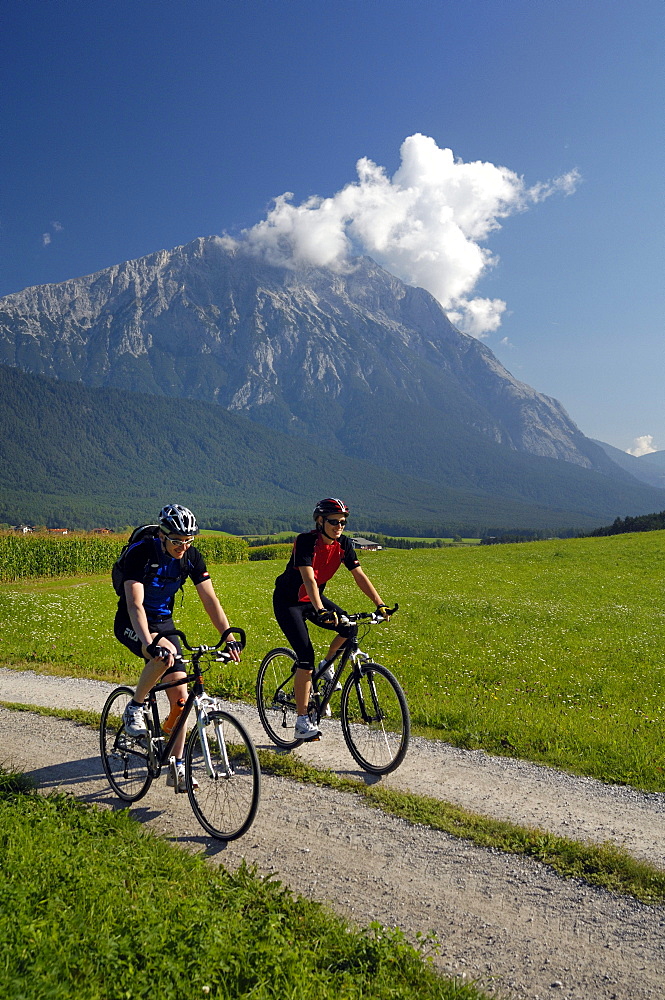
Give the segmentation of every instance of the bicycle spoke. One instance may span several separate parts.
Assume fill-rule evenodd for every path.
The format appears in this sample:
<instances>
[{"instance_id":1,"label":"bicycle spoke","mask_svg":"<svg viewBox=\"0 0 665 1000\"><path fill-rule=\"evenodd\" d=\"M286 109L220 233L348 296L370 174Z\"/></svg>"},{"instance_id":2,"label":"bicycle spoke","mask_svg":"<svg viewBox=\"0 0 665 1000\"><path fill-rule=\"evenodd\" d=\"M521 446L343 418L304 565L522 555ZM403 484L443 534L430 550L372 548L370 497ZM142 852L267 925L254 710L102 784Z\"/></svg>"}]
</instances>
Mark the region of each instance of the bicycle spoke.
<instances>
[{"instance_id":1,"label":"bicycle spoke","mask_svg":"<svg viewBox=\"0 0 665 1000\"><path fill-rule=\"evenodd\" d=\"M255 749L246 730L240 721L228 713L220 710L206 713L207 722L200 733L198 725L194 726L187 744L185 763L186 784L191 806L201 825L214 837L225 840L233 840L244 834L254 820L260 793L260 769Z\"/></svg>"},{"instance_id":2,"label":"bicycle spoke","mask_svg":"<svg viewBox=\"0 0 665 1000\"><path fill-rule=\"evenodd\" d=\"M136 801L145 795L152 781L148 768L148 757L145 740L134 738L125 733L122 719L125 707L134 694L130 688L122 687L115 690L109 695L102 712L100 724L100 747L103 766L110 785L116 794L125 801Z\"/></svg>"},{"instance_id":3,"label":"bicycle spoke","mask_svg":"<svg viewBox=\"0 0 665 1000\"><path fill-rule=\"evenodd\" d=\"M368 663L363 665L361 678L357 678L354 673L347 678L341 698L341 719L343 735L353 757L364 769L372 773L385 774L397 768L403 760L407 750L410 736L410 720L404 693L393 674L380 664Z\"/></svg>"},{"instance_id":4,"label":"bicycle spoke","mask_svg":"<svg viewBox=\"0 0 665 1000\"><path fill-rule=\"evenodd\" d=\"M263 726L270 739L279 746L287 749L297 746L300 742L295 736L294 732L297 715L294 691L294 678L293 671L296 661L295 654L288 648L277 648L267 654L259 669L256 688L258 712Z\"/></svg>"}]
</instances>

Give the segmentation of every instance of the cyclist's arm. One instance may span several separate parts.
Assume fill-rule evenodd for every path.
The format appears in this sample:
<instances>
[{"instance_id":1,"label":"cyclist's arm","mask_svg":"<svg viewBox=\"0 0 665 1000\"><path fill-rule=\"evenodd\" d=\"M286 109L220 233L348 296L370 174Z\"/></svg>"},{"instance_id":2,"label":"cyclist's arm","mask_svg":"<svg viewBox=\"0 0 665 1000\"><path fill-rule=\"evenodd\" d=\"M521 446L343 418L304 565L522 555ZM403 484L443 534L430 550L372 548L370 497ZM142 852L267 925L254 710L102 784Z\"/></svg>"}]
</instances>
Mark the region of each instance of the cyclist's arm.
<instances>
[{"instance_id":1,"label":"cyclist's arm","mask_svg":"<svg viewBox=\"0 0 665 1000\"><path fill-rule=\"evenodd\" d=\"M220 635L228 629L230 624L226 615L217 596L210 578L208 578L195 585L197 592L207 614L215 628L219 631ZM231 648L230 654L236 662L240 662L240 652Z\"/></svg>"},{"instance_id":2,"label":"cyclist's arm","mask_svg":"<svg viewBox=\"0 0 665 1000\"><path fill-rule=\"evenodd\" d=\"M361 590L377 607L384 606L384 603L368 577L360 566L351 570L352 575L356 583Z\"/></svg>"},{"instance_id":3,"label":"cyclist's arm","mask_svg":"<svg viewBox=\"0 0 665 1000\"><path fill-rule=\"evenodd\" d=\"M149 627L143 603L144 597L144 584L134 580L125 580L124 587L128 614L133 628L141 643L143 656L147 659L153 658L146 648L152 643L153 635ZM167 648L174 649L169 641L164 639L160 644ZM164 666L173 666L173 656L171 655Z\"/></svg>"},{"instance_id":4,"label":"cyclist's arm","mask_svg":"<svg viewBox=\"0 0 665 1000\"><path fill-rule=\"evenodd\" d=\"M308 597L312 605L315 610L322 610L324 606L322 602L317 582L315 576L313 568L306 565L298 567L303 580L303 584Z\"/></svg>"}]
</instances>

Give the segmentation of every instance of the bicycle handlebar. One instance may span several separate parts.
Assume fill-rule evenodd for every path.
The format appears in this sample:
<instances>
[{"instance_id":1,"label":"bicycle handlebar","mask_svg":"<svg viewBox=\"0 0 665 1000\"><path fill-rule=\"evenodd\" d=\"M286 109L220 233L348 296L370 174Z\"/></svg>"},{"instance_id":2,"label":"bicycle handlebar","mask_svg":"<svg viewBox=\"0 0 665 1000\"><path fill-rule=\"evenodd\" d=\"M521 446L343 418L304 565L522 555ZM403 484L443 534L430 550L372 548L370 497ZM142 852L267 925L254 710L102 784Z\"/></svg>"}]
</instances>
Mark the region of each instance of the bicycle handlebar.
<instances>
[{"instance_id":1,"label":"bicycle handlebar","mask_svg":"<svg viewBox=\"0 0 665 1000\"><path fill-rule=\"evenodd\" d=\"M187 650L193 653L200 655L217 651L227 640L236 633L242 649L244 649L246 642L246 635L243 629L238 627L229 627L222 634L218 643L213 646L202 645L196 646L191 646L183 632L175 629L158 634L153 641L154 644L158 644L160 639L175 635L180 639ZM228 655L221 651L219 655L220 660L222 658L232 659Z\"/></svg>"},{"instance_id":2,"label":"bicycle handlebar","mask_svg":"<svg viewBox=\"0 0 665 1000\"><path fill-rule=\"evenodd\" d=\"M357 623L364 620L370 624L377 624L386 620L384 616L376 612L361 612L355 614L340 616L339 619L340 624L350 624ZM394 607L385 609L390 617L400 608L397 602Z\"/></svg>"}]
</instances>

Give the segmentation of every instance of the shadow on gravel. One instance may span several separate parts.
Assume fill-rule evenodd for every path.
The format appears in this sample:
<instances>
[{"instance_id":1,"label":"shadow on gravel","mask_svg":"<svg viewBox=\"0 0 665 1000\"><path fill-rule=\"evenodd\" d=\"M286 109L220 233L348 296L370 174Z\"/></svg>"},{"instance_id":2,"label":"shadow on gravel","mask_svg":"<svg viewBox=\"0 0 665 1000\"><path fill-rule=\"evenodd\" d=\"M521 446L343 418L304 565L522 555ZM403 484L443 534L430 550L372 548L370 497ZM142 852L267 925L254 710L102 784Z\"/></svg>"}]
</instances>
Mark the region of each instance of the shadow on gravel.
<instances>
[{"instance_id":1,"label":"shadow on gravel","mask_svg":"<svg viewBox=\"0 0 665 1000\"><path fill-rule=\"evenodd\" d=\"M208 835L202 834L200 835L174 836L167 837L170 842L176 844L181 844L186 847L197 846L201 847L206 857L214 858L228 850L228 842L214 840Z\"/></svg>"},{"instance_id":2,"label":"shadow on gravel","mask_svg":"<svg viewBox=\"0 0 665 1000\"><path fill-rule=\"evenodd\" d=\"M106 779L98 755L69 762L63 762L31 770L25 770L24 773L31 777L40 788L46 789L71 785L79 785L87 781L96 782Z\"/></svg>"},{"instance_id":3,"label":"shadow on gravel","mask_svg":"<svg viewBox=\"0 0 665 1000\"><path fill-rule=\"evenodd\" d=\"M341 767L329 767L331 773L341 778L349 778L360 779L367 785L373 785L381 781L384 776L370 773L360 769L353 769ZM271 743L255 743L256 749L269 751L277 756L291 756L298 747L291 748L287 749L278 747ZM323 763L317 763L313 765L319 768L323 768ZM319 741L311 741L316 744Z\"/></svg>"},{"instance_id":4,"label":"shadow on gravel","mask_svg":"<svg viewBox=\"0 0 665 1000\"><path fill-rule=\"evenodd\" d=\"M23 772L33 780L40 791L47 791L55 789L66 792L71 787L75 792L77 798L84 802L90 803L103 804L115 810L131 808L134 816L144 823L161 815L163 810L150 809L123 801L110 789L98 755L73 761L59 763ZM93 786L86 792L86 785Z\"/></svg>"}]
</instances>

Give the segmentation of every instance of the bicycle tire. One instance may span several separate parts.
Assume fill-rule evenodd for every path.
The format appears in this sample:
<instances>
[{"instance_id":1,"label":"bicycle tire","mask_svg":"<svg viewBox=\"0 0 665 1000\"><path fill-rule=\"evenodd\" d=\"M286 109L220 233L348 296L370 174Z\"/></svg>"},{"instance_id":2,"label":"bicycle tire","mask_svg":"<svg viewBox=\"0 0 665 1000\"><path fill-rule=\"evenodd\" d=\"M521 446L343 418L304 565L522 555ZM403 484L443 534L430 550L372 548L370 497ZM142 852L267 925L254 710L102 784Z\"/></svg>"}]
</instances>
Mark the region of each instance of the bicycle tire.
<instances>
[{"instance_id":1,"label":"bicycle tire","mask_svg":"<svg viewBox=\"0 0 665 1000\"><path fill-rule=\"evenodd\" d=\"M191 807L202 827L212 836L220 840L229 841L239 838L249 829L255 817L260 797L261 773L257 754L248 732L241 721L226 711L215 710L206 712L204 730L214 772L213 777L208 773L203 752L198 722L193 728L188 739L185 758L185 781ZM221 732L224 748L219 745L217 731Z\"/></svg>"},{"instance_id":2,"label":"bicycle tire","mask_svg":"<svg viewBox=\"0 0 665 1000\"><path fill-rule=\"evenodd\" d=\"M262 725L272 742L284 749L291 749L300 745L303 741L296 738L294 734L297 712L295 700L293 669L298 660L290 648L278 647L267 653L261 664L257 675L256 690L257 706Z\"/></svg>"},{"instance_id":3,"label":"bicycle tire","mask_svg":"<svg viewBox=\"0 0 665 1000\"><path fill-rule=\"evenodd\" d=\"M405 695L398 681L388 669L377 663L368 662L361 665L361 677L357 678L355 669L347 678L342 692L340 711L343 736L351 755L364 770L374 774L387 774L396 769L402 762L407 752L410 736L410 718Z\"/></svg>"},{"instance_id":4,"label":"bicycle tire","mask_svg":"<svg viewBox=\"0 0 665 1000\"><path fill-rule=\"evenodd\" d=\"M124 730L122 719L125 707L135 693L130 687L120 687L113 690L107 699L103 708L100 721L100 750L104 771L113 791L124 801L135 802L142 798L148 790L153 779L149 771L148 755L145 743L127 735Z\"/></svg>"}]
</instances>

